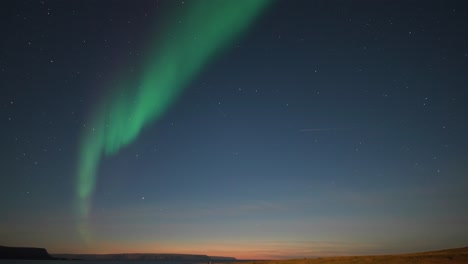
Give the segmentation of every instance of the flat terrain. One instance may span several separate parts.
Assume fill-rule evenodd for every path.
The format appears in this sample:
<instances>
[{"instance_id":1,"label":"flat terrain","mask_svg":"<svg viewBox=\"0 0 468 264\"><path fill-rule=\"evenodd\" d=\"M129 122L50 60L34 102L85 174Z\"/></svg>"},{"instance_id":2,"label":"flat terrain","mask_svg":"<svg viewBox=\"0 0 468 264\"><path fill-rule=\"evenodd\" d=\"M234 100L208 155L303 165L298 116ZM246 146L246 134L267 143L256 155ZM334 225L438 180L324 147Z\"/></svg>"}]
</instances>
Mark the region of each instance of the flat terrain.
<instances>
[{"instance_id":1,"label":"flat terrain","mask_svg":"<svg viewBox=\"0 0 468 264\"><path fill-rule=\"evenodd\" d=\"M442 263L459 264L468 264L468 247L462 248L427 252L410 254L388 255L364 256L351 256L329 257L310 259L274 260L276 261L261 261L255 263L278 264L326 264L330 263L335 264L349 264L372 263L399 264L434 264Z\"/></svg>"}]
</instances>

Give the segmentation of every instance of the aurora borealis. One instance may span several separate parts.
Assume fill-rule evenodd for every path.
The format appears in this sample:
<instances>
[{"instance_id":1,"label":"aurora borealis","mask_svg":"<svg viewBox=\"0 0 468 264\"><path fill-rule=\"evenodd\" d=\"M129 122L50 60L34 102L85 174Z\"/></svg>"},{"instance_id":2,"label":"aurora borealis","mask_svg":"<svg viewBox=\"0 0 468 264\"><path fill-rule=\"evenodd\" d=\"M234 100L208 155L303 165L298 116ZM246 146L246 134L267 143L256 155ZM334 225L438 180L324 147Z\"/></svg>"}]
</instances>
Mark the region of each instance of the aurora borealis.
<instances>
[{"instance_id":1,"label":"aurora borealis","mask_svg":"<svg viewBox=\"0 0 468 264\"><path fill-rule=\"evenodd\" d=\"M225 0L89 0L71 1L49 0L5 0L0 5L0 25L3 34L0 44L0 143L0 246L44 247L51 253L179 253L261 259L301 258L328 255L391 254L461 247L468 245L468 178L467 156L468 114L466 86L468 79L468 2L452 1Z\"/></svg>"},{"instance_id":2,"label":"aurora borealis","mask_svg":"<svg viewBox=\"0 0 468 264\"><path fill-rule=\"evenodd\" d=\"M156 44L144 68L141 76L136 83L125 84L131 87L116 87L100 106L98 112L92 116L90 125L85 129L79 158L77 187L78 205L79 214L86 219L88 213L91 197L95 186L99 162L103 155L108 156L116 154L123 147L133 142L145 126L161 117L182 90L187 84L219 50L223 49L226 44L242 32L266 5L270 0L244 0L240 1L199 1L189 5L185 13L181 15L185 18L185 22L166 29L171 35L167 40Z\"/></svg>"}]
</instances>

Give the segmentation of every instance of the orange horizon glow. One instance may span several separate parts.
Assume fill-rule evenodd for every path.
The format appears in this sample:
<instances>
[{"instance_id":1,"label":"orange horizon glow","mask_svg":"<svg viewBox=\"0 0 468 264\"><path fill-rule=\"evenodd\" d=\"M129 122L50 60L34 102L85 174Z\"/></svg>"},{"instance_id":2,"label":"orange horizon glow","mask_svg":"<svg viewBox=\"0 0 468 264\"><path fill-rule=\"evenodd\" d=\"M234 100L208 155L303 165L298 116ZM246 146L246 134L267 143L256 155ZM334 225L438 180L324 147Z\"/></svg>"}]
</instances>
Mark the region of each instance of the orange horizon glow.
<instances>
[{"instance_id":1,"label":"orange horizon glow","mask_svg":"<svg viewBox=\"0 0 468 264\"><path fill-rule=\"evenodd\" d=\"M301 258L325 256L354 255L365 255L372 252L372 248L359 246L335 247L327 243L306 245L300 245L300 243L283 244L265 243L251 243L247 244L235 243L211 243L200 245L180 245L182 246L163 244L141 244L127 243L123 244L105 243L105 246L98 247L89 245L88 247L77 249L60 249L48 250L52 254L147 254L177 254L200 255L233 257L239 260L272 260Z\"/></svg>"}]
</instances>

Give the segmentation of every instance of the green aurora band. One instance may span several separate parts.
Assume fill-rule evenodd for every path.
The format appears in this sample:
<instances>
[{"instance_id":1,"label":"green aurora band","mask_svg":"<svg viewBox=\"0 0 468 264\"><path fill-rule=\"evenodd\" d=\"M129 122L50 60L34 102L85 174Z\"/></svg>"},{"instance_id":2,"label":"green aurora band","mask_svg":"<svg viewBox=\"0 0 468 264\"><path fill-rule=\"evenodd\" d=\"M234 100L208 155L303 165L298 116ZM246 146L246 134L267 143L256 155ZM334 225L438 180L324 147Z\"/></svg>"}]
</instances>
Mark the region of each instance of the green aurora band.
<instances>
[{"instance_id":1,"label":"green aurora band","mask_svg":"<svg viewBox=\"0 0 468 264\"><path fill-rule=\"evenodd\" d=\"M167 33L167 37L153 43L156 44L150 49L149 58L143 66L138 79L129 82L122 78L120 87L115 87L110 95L98 105L97 111L91 116L82 136L79 152L78 168L76 189L77 203L77 211L80 219L79 230L83 235L87 237L86 224L91 206L92 195L96 185L97 173L100 161L103 157L117 154L120 149L136 140L144 127L158 120L177 98L184 88L203 68L212 58L227 46L246 29L268 4L270 0L199 0L186 4L175 13L184 22L163 28L163 33ZM168 26L170 21L165 21Z\"/></svg>"}]
</instances>

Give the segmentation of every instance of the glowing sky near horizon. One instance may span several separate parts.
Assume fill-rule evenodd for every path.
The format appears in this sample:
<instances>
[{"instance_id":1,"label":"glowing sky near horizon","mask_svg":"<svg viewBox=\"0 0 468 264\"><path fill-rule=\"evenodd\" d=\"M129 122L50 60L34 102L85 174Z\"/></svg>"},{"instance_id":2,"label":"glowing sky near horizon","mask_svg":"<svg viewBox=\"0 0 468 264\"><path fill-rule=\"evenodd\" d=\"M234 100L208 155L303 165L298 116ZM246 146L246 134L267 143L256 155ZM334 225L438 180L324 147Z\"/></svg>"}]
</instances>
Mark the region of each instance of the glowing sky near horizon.
<instances>
[{"instance_id":1,"label":"glowing sky near horizon","mask_svg":"<svg viewBox=\"0 0 468 264\"><path fill-rule=\"evenodd\" d=\"M100 161L103 157L117 154L120 149L136 140L141 131L144 127L160 118L190 81L217 52L222 49L246 29L270 0L243 0L239 1L201 1L191 2L181 14L172 14L172 16L180 16L183 21L162 30L170 35L155 43L149 59L143 68L141 76L136 82L126 82L120 87L115 87L99 106L97 111L91 116L90 121L83 133L79 157L76 192L78 199L78 209L81 216L86 219L95 187L98 169Z\"/></svg>"}]
</instances>

